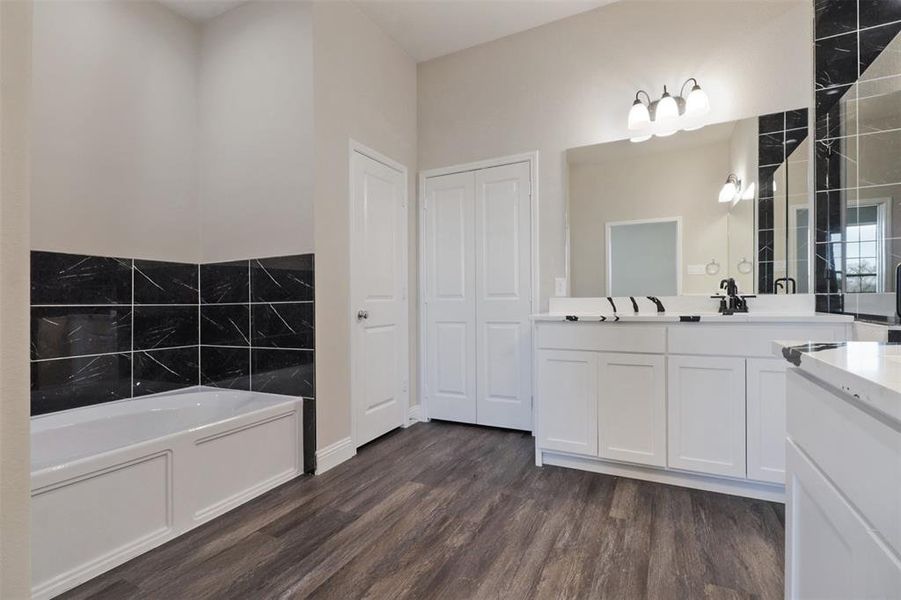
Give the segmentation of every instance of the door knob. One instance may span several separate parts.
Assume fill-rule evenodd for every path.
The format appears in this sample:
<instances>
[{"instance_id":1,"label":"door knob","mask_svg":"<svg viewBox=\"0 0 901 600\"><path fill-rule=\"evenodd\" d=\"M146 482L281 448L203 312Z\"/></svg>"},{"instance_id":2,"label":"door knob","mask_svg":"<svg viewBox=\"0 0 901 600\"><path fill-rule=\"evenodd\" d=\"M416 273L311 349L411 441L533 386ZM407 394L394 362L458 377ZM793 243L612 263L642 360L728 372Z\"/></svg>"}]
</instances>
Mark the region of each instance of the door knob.
<instances>
[{"instance_id":1,"label":"door knob","mask_svg":"<svg viewBox=\"0 0 901 600\"><path fill-rule=\"evenodd\" d=\"M361 320L367 319L369 315L368 316L368 311L364 310L359 310L357 314L357 317L358 321Z\"/></svg>"}]
</instances>

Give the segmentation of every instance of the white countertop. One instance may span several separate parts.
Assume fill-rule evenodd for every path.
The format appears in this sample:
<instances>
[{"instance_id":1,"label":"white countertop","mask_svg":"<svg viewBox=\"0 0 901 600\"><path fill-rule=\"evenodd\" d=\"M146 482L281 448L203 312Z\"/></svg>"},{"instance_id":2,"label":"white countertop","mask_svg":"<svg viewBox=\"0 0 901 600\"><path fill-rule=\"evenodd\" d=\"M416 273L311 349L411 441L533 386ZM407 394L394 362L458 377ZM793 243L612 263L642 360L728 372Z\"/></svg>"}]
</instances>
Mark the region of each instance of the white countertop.
<instances>
[{"instance_id":1,"label":"white countertop","mask_svg":"<svg viewBox=\"0 0 901 600\"><path fill-rule=\"evenodd\" d=\"M865 405L901 424L901 345L888 345L876 342L827 343L778 341L774 343L774 351L785 358L800 370L857 399Z\"/></svg>"},{"instance_id":2,"label":"white countertop","mask_svg":"<svg viewBox=\"0 0 901 600\"><path fill-rule=\"evenodd\" d=\"M787 314L777 313L741 313L726 316L715 312L698 312L694 313L637 313L591 314L577 313L570 315L543 313L530 315L533 322L554 322L567 321L568 316L578 317L578 322L598 323L623 322L676 323L681 321L683 317L700 317L700 322L731 323L853 323L853 316L847 315L820 313Z\"/></svg>"}]
</instances>

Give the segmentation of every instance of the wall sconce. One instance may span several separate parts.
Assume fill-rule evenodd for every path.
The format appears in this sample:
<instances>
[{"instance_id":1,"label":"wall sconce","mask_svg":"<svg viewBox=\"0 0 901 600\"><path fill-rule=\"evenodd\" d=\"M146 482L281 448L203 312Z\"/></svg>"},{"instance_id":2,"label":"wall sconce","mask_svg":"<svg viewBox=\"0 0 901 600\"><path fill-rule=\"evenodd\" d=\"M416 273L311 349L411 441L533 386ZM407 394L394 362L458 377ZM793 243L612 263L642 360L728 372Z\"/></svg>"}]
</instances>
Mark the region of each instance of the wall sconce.
<instances>
[{"instance_id":1,"label":"wall sconce","mask_svg":"<svg viewBox=\"0 0 901 600\"><path fill-rule=\"evenodd\" d=\"M727 203L734 202L740 199L741 189L741 180L734 174L729 174L725 183L720 191L718 199L720 203Z\"/></svg>"},{"instance_id":2,"label":"wall sconce","mask_svg":"<svg viewBox=\"0 0 901 600\"><path fill-rule=\"evenodd\" d=\"M655 135L659 137L667 137L682 129L687 131L702 128L701 118L709 112L710 108L708 96L701 88L695 78L690 78L682 85L679 96L672 96L664 85L663 94L659 100L653 101L648 93L642 89L637 92L628 116L628 129L638 134L629 139L634 142L646 141ZM690 83L692 87L686 97L683 92Z\"/></svg>"}]
</instances>

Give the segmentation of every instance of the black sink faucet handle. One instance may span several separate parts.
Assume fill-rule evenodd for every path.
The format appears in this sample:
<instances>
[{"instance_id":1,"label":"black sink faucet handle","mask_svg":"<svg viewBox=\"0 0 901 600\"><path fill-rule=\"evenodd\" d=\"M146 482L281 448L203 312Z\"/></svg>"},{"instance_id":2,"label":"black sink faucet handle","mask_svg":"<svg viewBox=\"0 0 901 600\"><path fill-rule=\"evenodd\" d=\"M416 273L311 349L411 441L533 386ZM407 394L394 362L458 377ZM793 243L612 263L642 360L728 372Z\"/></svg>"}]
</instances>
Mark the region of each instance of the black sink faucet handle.
<instances>
[{"instance_id":1,"label":"black sink faucet handle","mask_svg":"<svg viewBox=\"0 0 901 600\"><path fill-rule=\"evenodd\" d=\"M665 312L665 308L661 301L656 297L650 296L646 297L655 304L658 313L663 313Z\"/></svg>"}]
</instances>

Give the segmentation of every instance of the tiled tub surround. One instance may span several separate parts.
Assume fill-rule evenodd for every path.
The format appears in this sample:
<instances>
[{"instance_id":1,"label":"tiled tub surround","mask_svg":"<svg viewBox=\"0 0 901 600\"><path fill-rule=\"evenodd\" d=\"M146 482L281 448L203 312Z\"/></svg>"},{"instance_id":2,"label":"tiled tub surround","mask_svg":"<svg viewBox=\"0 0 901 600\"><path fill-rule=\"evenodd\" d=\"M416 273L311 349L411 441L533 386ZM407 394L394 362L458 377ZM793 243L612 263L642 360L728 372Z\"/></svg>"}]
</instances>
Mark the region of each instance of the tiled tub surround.
<instances>
[{"instance_id":1,"label":"tiled tub surround","mask_svg":"<svg viewBox=\"0 0 901 600\"><path fill-rule=\"evenodd\" d=\"M35 251L31 257L31 382L33 415L148 394L169 391L197 384L199 368L198 313L198 265L54 253Z\"/></svg>"},{"instance_id":2,"label":"tiled tub surround","mask_svg":"<svg viewBox=\"0 0 901 600\"><path fill-rule=\"evenodd\" d=\"M893 214L898 212L898 204L901 194L901 78L901 0L815 0L815 203L815 250L814 279L818 311L864 313L855 295L845 295L848 289L844 270L849 241L845 235L845 224L850 215L848 208L887 198L894 200ZM886 240L888 272L897 261L897 249L901 243L901 227L893 225Z\"/></svg>"},{"instance_id":3,"label":"tiled tub surround","mask_svg":"<svg viewBox=\"0 0 901 600\"><path fill-rule=\"evenodd\" d=\"M312 399L314 395L314 262L312 254L201 265L89 256L36 251L32 253L31 357L32 361L32 415L198 385L286 394Z\"/></svg>"},{"instance_id":4,"label":"tiled tub surround","mask_svg":"<svg viewBox=\"0 0 901 600\"><path fill-rule=\"evenodd\" d=\"M313 264L313 255L303 255L200 265L201 297L200 314L201 384L219 387L314 397L314 354L315 342Z\"/></svg>"}]
</instances>

